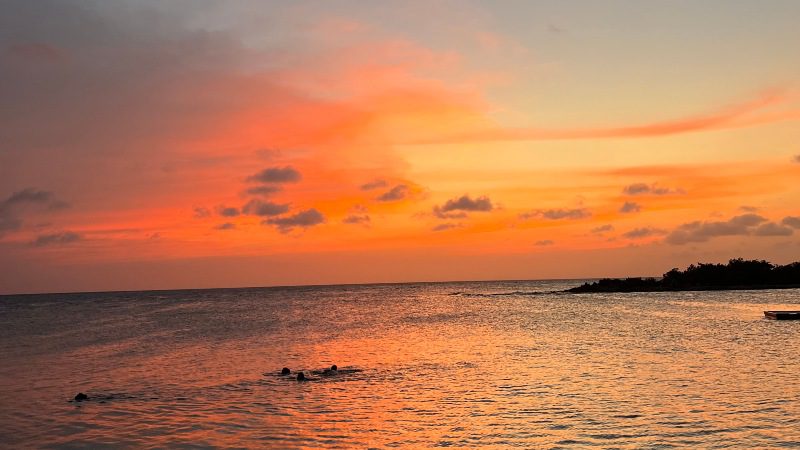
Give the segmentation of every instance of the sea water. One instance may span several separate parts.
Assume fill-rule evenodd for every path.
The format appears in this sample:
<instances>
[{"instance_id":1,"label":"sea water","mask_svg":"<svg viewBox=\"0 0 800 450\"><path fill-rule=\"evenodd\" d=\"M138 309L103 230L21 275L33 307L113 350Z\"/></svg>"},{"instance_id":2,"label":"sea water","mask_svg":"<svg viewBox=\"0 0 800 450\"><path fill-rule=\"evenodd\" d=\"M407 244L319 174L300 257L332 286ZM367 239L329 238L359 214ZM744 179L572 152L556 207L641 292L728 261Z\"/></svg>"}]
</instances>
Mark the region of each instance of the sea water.
<instances>
[{"instance_id":1,"label":"sea water","mask_svg":"<svg viewBox=\"0 0 800 450\"><path fill-rule=\"evenodd\" d=\"M397 447L652 448L773 448L800 447L800 321L770 321L763 318L764 309L800 309L800 290L601 294L567 294L555 292L583 281L527 281L364 285L11 296L0 296L0 441L3 447L130 447L393 448ZM304 372L311 378L303 383L279 374L281 367ZM336 364L341 370L330 377L314 372ZM89 395L89 401L71 401L79 391Z\"/></svg>"}]
</instances>

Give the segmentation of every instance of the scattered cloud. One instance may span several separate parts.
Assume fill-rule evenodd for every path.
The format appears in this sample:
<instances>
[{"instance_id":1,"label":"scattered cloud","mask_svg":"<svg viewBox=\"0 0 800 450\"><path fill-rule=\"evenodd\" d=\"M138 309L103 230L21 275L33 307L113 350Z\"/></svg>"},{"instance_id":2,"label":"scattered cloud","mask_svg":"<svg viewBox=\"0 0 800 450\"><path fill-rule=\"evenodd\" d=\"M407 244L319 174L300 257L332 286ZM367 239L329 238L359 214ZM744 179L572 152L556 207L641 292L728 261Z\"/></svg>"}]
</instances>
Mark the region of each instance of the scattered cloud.
<instances>
[{"instance_id":1,"label":"scattered cloud","mask_svg":"<svg viewBox=\"0 0 800 450\"><path fill-rule=\"evenodd\" d=\"M388 181L381 179L377 179L361 185L359 189L366 191L372 190L385 187L388 185Z\"/></svg>"},{"instance_id":2,"label":"scattered cloud","mask_svg":"<svg viewBox=\"0 0 800 450\"><path fill-rule=\"evenodd\" d=\"M208 209L204 207L194 207L193 212L194 210L194 217L197 218L205 218L211 216L211 211Z\"/></svg>"},{"instance_id":3,"label":"scattered cloud","mask_svg":"<svg viewBox=\"0 0 800 450\"><path fill-rule=\"evenodd\" d=\"M371 220L369 215L363 214L365 215L358 215L354 214L348 216L343 219L343 223L350 224L361 224L365 225L369 224Z\"/></svg>"},{"instance_id":4,"label":"scattered cloud","mask_svg":"<svg viewBox=\"0 0 800 450\"><path fill-rule=\"evenodd\" d=\"M20 191L13 192L9 197L4 200L0 201L0 237L6 232L19 230L22 227L25 214L31 210L46 211L51 211L65 208L69 206L66 202L56 199L52 192L40 190L33 188L27 188Z\"/></svg>"},{"instance_id":5,"label":"scattered cloud","mask_svg":"<svg viewBox=\"0 0 800 450\"><path fill-rule=\"evenodd\" d=\"M523 219L542 218L552 220L561 220L563 219L576 220L592 216L590 212L587 208L577 208L575 209L555 209L537 210L520 214L519 217Z\"/></svg>"},{"instance_id":6,"label":"scattered cloud","mask_svg":"<svg viewBox=\"0 0 800 450\"><path fill-rule=\"evenodd\" d=\"M633 213L640 212L642 208L640 204L633 202L625 202L621 208L618 210L622 213Z\"/></svg>"},{"instance_id":7,"label":"scattered cloud","mask_svg":"<svg viewBox=\"0 0 800 450\"><path fill-rule=\"evenodd\" d=\"M377 201L386 202L395 201L404 199L409 194L410 190L408 186L404 184L400 184L393 187L393 188L377 197Z\"/></svg>"},{"instance_id":8,"label":"scattered cloud","mask_svg":"<svg viewBox=\"0 0 800 450\"><path fill-rule=\"evenodd\" d=\"M491 201L487 196L483 196L473 199L468 195L464 195L458 198L446 201L444 205L440 206L436 205L433 209L434 214L438 217L444 219L462 218L466 216L468 212L489 212L493 210L494 206Z\"/></svg>"},{"instance_id":9,"label":"scattered cloud","mask_svg":"<svg viewBox=\"0 0 800 450\"><path fill-rule=\"evenodd\" d=\"M32 242L32 246L41 247L55 245L62 245L76 242L82 240L82 235L69 231L57 233L40 235Z\"/></svg>"},{"instance_id":10,"label":"scattered cloud","mask_svg":"<svg viewBox=\"0 0 800 450\"><path fill-rule=\"evenodd\" d=\"M236 225L233 223L228 222L221 224L214 227L216 230L231 230L236 228Z\"/></svg>"},{"instance_id":11,"label":"scattered cloud","mask_svg":"<svg viewBox=\"0 0 800 450\"><path fill-rule=\"evenodd\" d=\"M549 246L554 245L555 242L552 240L546 239L548 240L540 240L535 242L534 245L537 246Z\"/></svg>"},{"instance_id":12,"label":"scattered cloud","mask_svg":"<svg viewBox=\"0 0 800 450\"><path fill-rule=\"evenodd\" d=\"M608 224L593 228L589 231L593 234L604 234L604 233L613 231L614 229L613 225L609 224Z\"/></svg>"},{"instance_id":13,"label":"scattered cloud","mask_svg":"<svg viewBox=\"0 0 800 450\"><path fill-rule=\"evenodd\" d=\"M432 228L432 231L436 232L445 231L451 229L460 227L461 225L459 224L447 222L447 223L438 224Z\"/></svg>"},{"instance_id":14,"label":"scattered cloud","mask_svg":"<svg viewBox=\"0 0 800 450\"><path fill-rule=\"evenodd\" d=\"M778 224L773 222L769 222L763 224L759 226L754 230L753 234L757 236L788 236L792 235L794 231L791 227L783 225Z\"/></svg>"},{"instance_id":15,"label":"scattered cloud","mask_svg":"<svg viewBox=\"0 0 800 450\"><path fill-rule=\"evenodd\" d=\"M793 162L800 164L800 154L796 155L795 155L793 159Z\"/></svg>"},{"instance_id":16,"label":"scattered cloud","mask_svg":"<svg viewBox=\"0 0 800 450\"><path fill-rule=\"evenodd\" d=\"M657 186L656 184L634 183L623 188L623 193L627 195L655 195L659 196L668 195L685 194L684 190L679 188L675 189Z\"/></svg>"},{"instance_id":17,"label":"scattered cloud","mask_svg":"<svg viewBox=\"0 0 800 450\"><path fill-rule=\"evenodd\" d=\"M641 228L636 228L627 232L623 233L622 236L628 239L640 239L654 236L667 234L666 230L649 227L643 227Z\"/></svg>"},{"instance_id":18,"label":"scattered cloud","mask_svg":"<svg viewBox=\"0 0 800 450\"><path fill-rule=\"evenodd\" d=\"M220 215L224 217L235 217L239 215L240 213L239 209L234 207L228 207L220 206L218 209L219 216Z\"/></svg>"},{"instance_id":19,"label":"scattered cloud","mask_svg":"<svg viewBox=\"0 0 800 450\"><path fill-rule=\"evenodd\" d=\"M757 207L744 205L739 207L739 210L746 212L754 213L758 211L760 209Z\"/></svg>"},{"instance_id":20,"label":"scattered cloud","mask_svg":"<svg viewBox=\"0 0 800 450\"><path fill-rule=\"evenodd\" d=\"M280 204L272 202L253 199L243 206L242 211L245 214L261 216L275 216L289 212L289 204Z\"/></svg>"},{"instance_id":21,"label":"scattered cloud","mask_svg":"<svg viewBox=\"0 0 800 450\"><path fill-rule=\"evenodd\" d=\"M287 233L296 227L305 228L311 227L325 222L325 216L317 210L312 208L312 209L305 210L289 216L269 219L261 223L263 223L276 226L280 232Z\"/></svg>"},{"instance_id":22,"label":"scattered cloud","mask_svg":"<svg viewBox=\"0 0 800 450\"><path fill-rule=\"evenodd\" d=\"M282 167L273 167L265 169L258 173L247 178L247 181L270 184L292 183L300 181L302 175L296 169L291 166L286 166Z\"/></svg>"},{"instance_id":23,"label":"scattered cloud","mask_svg":"<svg viewBox=\"0 0 800 450\"><path fill-rule=\"evenodd\" d=\"M782 224L796 229L800 229L800 217L796 216L787 216L782 220Z\"/></svg>"},{"instance_id":24,"label":"scattered cloud","mask_svg":"<svg viewBox=\"0 0 800 450\"><path fill-rule=\"evenodd\" d=\"M263 185L259 186L256 186L246 189L245 193L250 195L265 196L265 197L282 191L282 187L278 185Z\"/></svg>"},{"instance_id":25,"label":"scattered cloud","mask_svg":"<svg viewBox=\"0 0 800 450\"><path fill-rule=\"evenodd\" d=\"M715 237L745 235L749 235L754 227L768 221L764 217L751 213L733 217L727 221L707 221L703 222L697 221L684 224L679 226L668 235L665 240L668 243L675 245L681 245L689 243L705 242Z\"/></svg>"}]
</instances>

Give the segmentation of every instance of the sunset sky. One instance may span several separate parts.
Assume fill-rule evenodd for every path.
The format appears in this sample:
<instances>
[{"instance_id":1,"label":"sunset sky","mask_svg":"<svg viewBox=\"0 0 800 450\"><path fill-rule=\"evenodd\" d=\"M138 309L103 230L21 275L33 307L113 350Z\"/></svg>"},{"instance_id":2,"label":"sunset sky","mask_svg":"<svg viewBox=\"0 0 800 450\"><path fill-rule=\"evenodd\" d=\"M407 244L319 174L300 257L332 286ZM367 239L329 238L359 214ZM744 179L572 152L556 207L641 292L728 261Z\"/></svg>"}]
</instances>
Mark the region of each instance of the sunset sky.
<instances>
[{"instance_id":1,"label":"sunset sky","mask_svg":"<svg viewBox=\"0 0 800 450\"><path fill-rule=\"evenodd\" d=\"M63 1L2 1L0 19L0 293L488 279L529 279L654 275L695 262L722 262L738 256L782 263L800 259L800 1L404 1Z\"/></svg>"}]
</instances>

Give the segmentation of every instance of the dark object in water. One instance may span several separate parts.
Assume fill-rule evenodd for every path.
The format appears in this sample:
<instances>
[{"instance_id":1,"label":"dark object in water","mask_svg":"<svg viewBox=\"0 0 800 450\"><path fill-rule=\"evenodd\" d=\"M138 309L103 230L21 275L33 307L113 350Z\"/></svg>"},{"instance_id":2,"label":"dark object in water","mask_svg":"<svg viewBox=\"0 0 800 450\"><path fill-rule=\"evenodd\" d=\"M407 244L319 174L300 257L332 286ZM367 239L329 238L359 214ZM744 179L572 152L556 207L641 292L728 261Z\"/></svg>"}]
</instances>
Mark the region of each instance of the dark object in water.
<instances>
[{"instance_id":1,"label":"dark object in water","mask_svg":"<svg viewBox=\"0 0 800 450\"><path fill-rule=\"evenodd\" d=\"M337 364L336 366L335 364L331 366L330 371L337 371L338 369Z\"/></svg>"},{"instance_id":2,"label":"dark object in water","mask_svg":"<svg viewBox=\"0 0 800 450\"><path fill-rule=\"evenodd\" d=\"M297 381L304 381L306 380L305 376L303 372L299 372L297 375Z\"/></svg>"},{"instance_id":3,"label":"dark object in water","mask_svg":"<svg viewBox=\"0 0 800 450\"><path fill-rule=\"evenodd\" d=\"M89 398L89 396L83 393L78 393L74 398L75 402L79 402L90 399Z\"/></svg>"},{"instance_id":4,"label":"dark object in water","mask_svg":"<svg viewBox=\"0 0 800 450\"><path fill-rule=\"evenodd\" d=\"M291 372L289 368L284 367L281 371L281 375L289 375Z\"/></svg>"},{"instance_id":5,"label":"dark object in water","mask_svg":"<svg viewBox=\"0 0 800 450\"><path fill-rule=\"evenodd\" d=\"M775 320L800 320L800 311L764 311L765 318Z\"/></svg>"}]
</instances>

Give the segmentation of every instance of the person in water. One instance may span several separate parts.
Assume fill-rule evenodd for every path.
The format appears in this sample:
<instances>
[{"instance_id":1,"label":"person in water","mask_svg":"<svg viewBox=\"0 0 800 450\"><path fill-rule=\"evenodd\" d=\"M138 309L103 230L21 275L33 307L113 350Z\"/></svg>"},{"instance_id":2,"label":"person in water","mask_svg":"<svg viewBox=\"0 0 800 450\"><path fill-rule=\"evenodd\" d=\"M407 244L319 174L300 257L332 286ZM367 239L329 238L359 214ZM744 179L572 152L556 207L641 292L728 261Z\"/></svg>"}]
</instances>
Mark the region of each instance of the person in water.
<instances>
[{"instance_id":1,"label":"person in water","mask_svg":"<svg viewBox=\"0 0 800 450\"><path fill-rule=\"evenodd\" d=\"M305 381L306 379L306 378L303 372L299 372L297 375L297 381Z\"/></svg>"},{"instance_id":2,"label":"person in water","mask_svg":"<svg viewBox=\"0 0 800 450\"><path fill-rule=\"evenodd\" d=\"M291 372L289 368L285 367L281 370L281 375L289 375Z\"/></svg>"},{"instance_id":3,"label":"person in water","mask_svg":"<svg viewBox=\"0 0 800 450\"><path fill-rule=\"evenodd\" d=\"M338 368L337 365L333 364L329 369L324 369L322 374L325 376L330 376L335 374L338 372Z\"/></svg>"}]
</instances>

